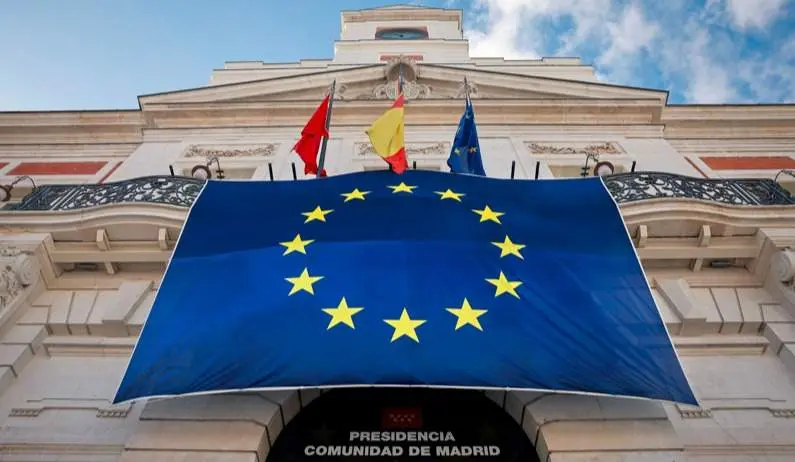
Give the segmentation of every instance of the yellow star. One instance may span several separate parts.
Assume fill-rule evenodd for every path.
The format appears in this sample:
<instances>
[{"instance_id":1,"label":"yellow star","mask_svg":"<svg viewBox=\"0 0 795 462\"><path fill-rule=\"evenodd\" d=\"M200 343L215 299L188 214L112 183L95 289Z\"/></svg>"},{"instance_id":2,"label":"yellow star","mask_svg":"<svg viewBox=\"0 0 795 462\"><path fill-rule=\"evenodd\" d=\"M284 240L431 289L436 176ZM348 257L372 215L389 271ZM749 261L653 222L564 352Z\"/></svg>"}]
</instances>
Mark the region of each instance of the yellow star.
<instances>
[{"instance_id":1,"label":"yellow star","mask_svg":"<svg viewBox=\"0 0 795 462\"><path fill-rule=\"evenodd\" d=\"M506 234L504 242L491 242L493 244L501 249L501 253L500 258L504 257L510 254L514 255L522 259L524 258L519 251L526 246L512 242Z\"/></svg>"},{"instance_id":2,"label":"yellow star","mask_svg":"<svg viewBox=\"0 0 795 462\"><path fill-rule=\"evenodd\" d=\"M461 197L465 195L464 193L457 193L449 189L448 188L445 192L435 191L435 193L440 195L440 199L442 200L447 199L452 199L461 202Z\"/></svg>"},{"instance_id":3,"label":"yellow star","mask_svg":"<svg viewBox=\"0 0 795 462\"><path fill-rule=\"evenodd\" d=\"M345 201L343 202L347 202L354 199L365 200L365 195L370 193L372 191L361 191L357 188L352 191L348 193L346 193L340 194L345 197Z\"/></svg>"},{"instance_id":4,"label":"yellow star","mask_svg":"<svg viewBox=\"0 0 795 462\"><path fill-rule=\"evenodd\" d=\"M383 321L395 329L390 342L393 342L404 335L412 339L419 344L419 340L415 329L425 323L427 320L412 320L408 314L406 308L404 308L399 319L386 319Z\"/></svg>"},{"instance_id":5,"label":"yellow star","mask_svg":"<svg viewBox=\"0 0 795 462\"><path fill-rule=\"evenodd\" d=\"M473 209L471 210L480 216L480 222L489 221L493 221L499 224L501 224L499 217L505 214L501 212L496 212L491 209L487 204L484 209L480 210Z\"/></svg>"},{"instance_id":6,"label":"yellow star","mask_svg":"<svg viewBox=\"0 0 795 462\"><path fill-rule=\"evenodd\" d=\"M486 281L492 284L496 287L495 297L507 292L517 298L519 297L515 289L521 285L522 285L522 281L509 281L506 277L502 271L501 271L497 279L486 279Z\"/></svg>"},{"instance_id":7,"label":"yellow star","mask_svg":"<svg viewBox=\"0 0 795 462\"><path fill-rule=\"evenodd\" d=\"M413 189L417 187L418 186L411 186L407 185L403 182L402 182L398 185L394 186L388 186L389 188L393 190L393 194L400 192L402 192L413 193Z\"/></svg>"},{"instance_id":8,"label":"yellow star","mask_svg":"<svg viewBox=\"0 0 795 462\"><path fill-rule=\"evenodd\" d=\"M319 205L311 212L306 212L301 214L307 217L305 223L312 221L317 220L325 222L325 215L329 214L333 212L331 209L327 210L323 210Z\"/></svg>"},{"instance_id":9,"label":"yellow star","mask_svg":"<svg viewBox=\"0 0 795 462\"><path fill-rule=\"evenodd\" d=\"M456 330L468 324L472 325L479 330L483 331L478 319L481 316L487 312L487 310L477 309L473 309L465 297L461 308L447 308L445 309L457 317L455 329Z\"/></svg>"},{"instance_id":10,"label":"yellow star","mask_svg":"<svg viewBox=\"0 0 795 462\"><path fill-rule=\"evenodd\" d=\"M329 330L336 325L342 323L353 329L355 328L352 317L364 309L361 307L349 307L344 296L341 300L337 308L324 308L321 310L332 317L327 328Z\"/></svg>"},{"instance_id":11,"label":"yellow star","mask_svg":"<svg viewBox=\"0 0 795 462\"><path fill-rule=\"evenodd\" d=\"M307 268L306 267L298 277L284 278L293 285L288 295L292 295L298 291L303 290L313 295L314 295L313 284L322 279L323 279L323 276L317 276L313 277L309 275Z\"/></svg>"},{"instance_id":12,"label":"yellow star","mask_svg":"<svg viewBox=\"0 0 795 462\"><path fill-rule=\"evenodd\" d=\"M279 242L281 243L279 244L287 248L282 255L286 255L295 251L299 252L306 255L306 246L315 241L313 240L303 240L298 233L292 241Z\"/></svg>"}]
</instances>

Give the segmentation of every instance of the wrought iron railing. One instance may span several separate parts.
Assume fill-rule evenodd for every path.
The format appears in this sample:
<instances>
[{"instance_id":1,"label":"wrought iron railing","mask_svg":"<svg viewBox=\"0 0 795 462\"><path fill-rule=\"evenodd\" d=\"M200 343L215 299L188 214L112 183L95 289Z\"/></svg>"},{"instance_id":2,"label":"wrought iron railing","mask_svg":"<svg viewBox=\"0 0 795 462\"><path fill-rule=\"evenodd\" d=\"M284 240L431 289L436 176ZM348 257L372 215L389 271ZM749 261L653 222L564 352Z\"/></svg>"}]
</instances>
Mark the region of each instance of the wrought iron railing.
<instances>
[{"instance_id":1,"label":"wrought iron railing","mask_svg":"<svg viewBox=\"0 0 795 462\"><path fill-rule=\"evenodd\" d=\"M603 178L608 190L619 204L640 201L667 198L686 198L732 205L757 206L762 205L795 205L795 197L770 179L704 179L659 172L635 172L610 175ZM170 176L152 176L96 185L48 185L40 186L18 203L6 205L1 211L68 211L109 204L136 203L164 204L181 207L189 207L203 186L204 181L188 177Z\"/></svg>"},{"instance_id":2,"label":"wrought iron railing","mask_svg":"<svg viewBox=\"0 0 795 462\"><path fill-rule=\"evenodd\" d=\"M665 198L687 198L732 205L747 205L751 206L768 205L794 205L795 200L788 191L772 180L768 179L705 179L660 172L636 172L615 174L604 177L604 181L608 189L618 203Z\"/></svg>"}]
</instances>

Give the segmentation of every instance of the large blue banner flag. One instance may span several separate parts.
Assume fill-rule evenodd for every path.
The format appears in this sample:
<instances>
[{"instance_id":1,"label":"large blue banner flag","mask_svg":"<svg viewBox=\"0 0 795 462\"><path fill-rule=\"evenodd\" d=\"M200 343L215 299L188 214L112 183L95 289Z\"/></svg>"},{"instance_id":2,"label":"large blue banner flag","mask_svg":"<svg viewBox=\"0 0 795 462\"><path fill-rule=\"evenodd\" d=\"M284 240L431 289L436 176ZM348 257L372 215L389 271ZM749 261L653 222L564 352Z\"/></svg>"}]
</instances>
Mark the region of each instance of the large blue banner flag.
<instances>
[{"instance_id":1,"label":"large blue banner flag","mask_svg":"<svg viewBox=\"0 0 795 462\"><path fill-rule=\"evenodd\" d=\"M504 180L436 172L410 170L399 176L387 171L363 172L307 181L209 181L193 205L117 393L115 403L145 397L252 389L364 385L402 385L526 389L595 393L697 404L670 340L615 202L599 178L560 180Z\"/></svg>"}]
</instances>

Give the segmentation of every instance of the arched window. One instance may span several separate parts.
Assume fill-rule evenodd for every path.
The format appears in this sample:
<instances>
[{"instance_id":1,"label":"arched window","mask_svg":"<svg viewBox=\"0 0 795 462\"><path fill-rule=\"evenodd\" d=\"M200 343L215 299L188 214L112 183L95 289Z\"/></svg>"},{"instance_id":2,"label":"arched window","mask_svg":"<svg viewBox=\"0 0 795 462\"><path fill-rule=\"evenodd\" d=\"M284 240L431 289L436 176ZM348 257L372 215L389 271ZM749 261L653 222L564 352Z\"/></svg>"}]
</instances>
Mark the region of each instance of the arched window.
<instances>
[{"instance_id":1,"label":"arched window","mask_svg":"<svg viewBox=\"0 0 795 462\"><path fill-rule=\"evenodd\" d=\"M426 27L397 27L395 28L377 28L375 35L375 39L390 40L417 40L428 39L428 32Z\"/></svg>"}]
</instances>

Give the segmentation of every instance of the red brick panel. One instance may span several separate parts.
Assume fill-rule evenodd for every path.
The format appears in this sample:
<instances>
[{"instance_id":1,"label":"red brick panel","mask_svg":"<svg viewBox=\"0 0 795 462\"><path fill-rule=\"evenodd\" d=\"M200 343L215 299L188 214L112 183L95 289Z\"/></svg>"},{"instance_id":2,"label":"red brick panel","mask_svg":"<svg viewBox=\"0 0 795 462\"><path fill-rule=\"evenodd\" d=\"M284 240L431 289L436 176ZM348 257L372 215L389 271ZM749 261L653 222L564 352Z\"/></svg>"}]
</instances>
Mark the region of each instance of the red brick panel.
<instances>
[{"instance_id":1,"label":"red brick panel","mask_svg":"<svg viewBox=\"0 0 795 462\"><path fill-rule=\"evenodd\" d=\"M735 156L731 157L701 157L701 159L707 166L713 170L770 170L791 169L795 168L795 159L788 156Z\"/></svg>"},{"instance_id":2,"label":"red brick panel","mask_svg":"<svg viewBox=\"0 0 795 462\"><path fill-rule=\"evenodd\" d=\"M88 161L86 162L24 162L18 165L11 170L7 175L95 175L108 163L103 161Z\"/></svg>"}]
</instances>

